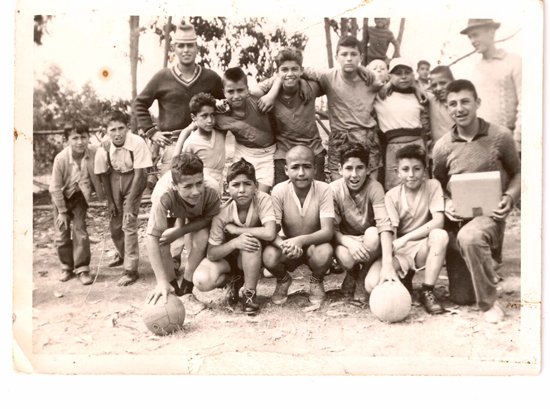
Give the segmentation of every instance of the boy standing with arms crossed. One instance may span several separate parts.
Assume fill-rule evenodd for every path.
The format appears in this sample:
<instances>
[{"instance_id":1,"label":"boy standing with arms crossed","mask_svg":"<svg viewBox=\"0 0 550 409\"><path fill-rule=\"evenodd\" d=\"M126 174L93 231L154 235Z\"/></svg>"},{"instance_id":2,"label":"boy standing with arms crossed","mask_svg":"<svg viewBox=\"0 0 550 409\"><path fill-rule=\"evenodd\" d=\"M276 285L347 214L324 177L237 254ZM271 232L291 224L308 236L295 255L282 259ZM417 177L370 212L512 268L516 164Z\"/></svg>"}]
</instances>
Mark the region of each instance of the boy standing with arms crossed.
<instances>
[{"instance_id":1,"label":"boy standing with arms crossed","mask_svg":"<svg viewBox=\"0 0 550 409\"><path fill-rule=\"evenodd\" d=\"M128 130L126 115L119 111L113 111L107 119L107 134L111 140L109 146L100 148L95 158L95 173L99 175L107 197L110 220L109 225L112 239L117 250L116 258L108 267L124 265L124 273L118 282L118 286L126 286L134 283L138 278L139 247L137 231L138 227L138 221L137 217L142 195L146 187L146 178L145 169L152 166L151 153L144 140Z\"/></svg>"},{"instance_id":2,"label":"boy standing with arms crossed","mask_svg":"<svg viewBox=\"0 0 550 409\"><path fill-rule=\"evenodd\" d=\"M299 266L306 263L312 271L309 301L314 304L321 303L325 298L323 279L332 262L333 249L330 243L333 235L334 225L334 208L332 192L328 184L313 179L315 163L314 155L310 148L299 145L287 152L285 170L290 179L275 186L272 193L272 198L278 230L283 229L286 238L279 236L265 248L263 255L264 265L276 278L277 282L272 299L273 304L282 304L287 301L288 290L293 280L287 271L293 271Z\"/></svg>"},{"instance_id":3,"label":"boy standing with arms crossed","mask_svg":"<svg viewBox=\"0 0 550 409\"><path fill-rule=\"evenodd\" d=\"M197 288L201 291L208 291L228 284L229 294L229 305L236 304L239 298L239 290L244 285L243 296L241 301L244 312L249 315L254 315L258 313L260 307L256 301L256 289L262 266L262 257L263 243L273 241L276 237L276 226L271 197L266 193L258 191L254 167L243 158L229 167L227 179L229 192L231 199L223 205L219 214L214 217L210 231L207 257L200 264L195 272L194 280L197 284Z\"/></svg>"},{"instance_id":4,"label":"boy standing with arms crossed","mask_svg":"<svg viewBox=\"0 0 550 409\"><path fill-rule=\"evenodd\" d=\"M93 280L89 273L90 269L89 265L91 260L90 244L86 224L86 215L88 204L92 199L92 190L96 191L98 200L103 201L103 191L98 178L94 173L94 161L96 153L96 148L88 144L89 140L88 126L82 123L73 123L65 125L64 136L69 145L54 158L51 182L49 189L52 198L53 212L55 228L55 241L62 270L60 281L65 282L78 275L82 284L87 285L92 284Z\"/></svg>"},{"instance_id":5,"label":"boy standing with arms crossed","mask_svg":"<svg viewBox=\"0 0 550 409\"><path fill-rule=\"evenodd\" d=\"M504 311L497 302L497 292L496 279L492 261L493 253L499 249L504 235L506 218L521 196L521 166L512 133L509 129L497 124L487 122L477 116L477 111L481 103L473 84L466 80L456 80L447 85L447 104L449 112L456 124L451 131L441 138L434 147L434 177L439 180L444 190L445 198L445 228L449 234L450 241L447 252L446 263L449 274L449 290L451 300L458 304L468 304L476 302L486 321L490 323L499 323L504 317ZM453 174L499 171L503 195L500 203L491 216L479 216L469 220L462 219L455 213L452 196L447 184Z\"/></svg>"}]
</instances>

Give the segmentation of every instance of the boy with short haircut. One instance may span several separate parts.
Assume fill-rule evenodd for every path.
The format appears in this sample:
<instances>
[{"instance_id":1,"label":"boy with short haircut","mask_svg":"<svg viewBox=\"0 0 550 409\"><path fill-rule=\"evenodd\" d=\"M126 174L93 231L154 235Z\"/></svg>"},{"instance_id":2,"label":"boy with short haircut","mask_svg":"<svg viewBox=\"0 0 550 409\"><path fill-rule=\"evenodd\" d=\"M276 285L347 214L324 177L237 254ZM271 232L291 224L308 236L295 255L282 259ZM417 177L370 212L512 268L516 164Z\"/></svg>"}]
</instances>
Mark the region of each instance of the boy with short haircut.
<instances>
[{"instance_id":1,"label":"boy with short haircut","mask_svg":"<svg viewBox=\"0 0 550 409\"><path fill-rule=\"evenodd\" d=\"M428 61L424 60L420 60L417 64L417 72L418 76L417 80L422 89L427 90L430 86L430 64Z\"/></svg>"},{"instance_id":2,"label":"boy with short haircut","mask_svg":"<svg viewBox=\"0 0 550 409\"><path fill-rule=\"evenodd\" d=\"M226 131L221 131L215 128L216 119L215 121L216 101L212 95L205 93L199 93L191 98L189 106L193 123L181 132L174 151L178 154L182 152L191 152L197 154L204 164L204 174L211 177L217 181L220 187L220 193L223 185L222 176L225 165L225 143Z\"/></svg>"},{"instance_id":3,"label":"boy with short haircut","mask_svg":"<svg viewBox=\"0 0 550 409\"><path fill-rule=\"evenodd\" d=\"M378 59L388 62L387 52L390 44L393 44L394 48L394 53L392 58L396 58L400 56L400 44L394 36L392 31L388 29L390 22L390 18L374 18L375 26L368 28L369 40L367 47L367 66L372 61Z\"/></svg>"},{"instance_id":4,"label":"boy with short haircut","mask_svg":"<svg viewBox=\"0 0 550 409\"><path fill-rule=\"evenodd\" d=\"M205 257L210 227L213 217L219 212L220 202L220 195L213 182L211 185L204 181L203 164L199 157L192 153L187 152L174 156L172 163L172 170L161 178L152 195L152 206L147 228L147 246L149 257L157 282L156 288L148 295L146 301L155 303L162 295L166 304L168 293L175 293L178 297L182 297L187 312L194 315L207 307L193 295L193 289L195 284L194 275L196 268ZM169 244L188 233L191 233L192 248L188 249L187 263L181 285L178 285ZM176 226L169 228L168 221L168 214L179 221ZM171 177L171 183L167 183L166 177Z\"/></svg>"},{"instance_id":5,"label":"boy with short haircut","mask_svg":"<svg viewBox=\"0 0 550 409\"><path fill-rule=\"evenodd\" d=\"M476 302L488 323L496 323L504 319L504 312L497 301L497 292L496 279L491 258L501 245L505 229L505 219L519 199L521 192L521 165L511 131L503 126L487 122L476 115L481 102L473 84L467 80L456 80L447 85L447 104L449 112L456 124L451 131L442 137L434 146L434 177L439 180L444 190L445 198L445 226L450 238L446 259L446 263L449 275L449 290L451 300L458 304L468 304ZM499 171L503 195L500 203L491 216L480 216L467 220L462 219L455 213L452 196L448 183L453 174Z\"/></svg>"},{"instance_id":6,"label":"boy with short haircut","mask_svg":"<svg viewBox=\"0 0 550 409\"><path fill-rule=\"evenodd\" d=\"M381 184L369 177L368 166L369 153L367 148L357 143L348 143L342 147L340 170L342 178L331 183L330 186L333 192L335 216L334 229L335 258L347 274L341 287L345 295L353 295L354 300L361 303L365 303L368 297L364 285L365 278L371 266L382 254L381 242L386 244L385 248L389 250L389 255L385 254L384 260L391 260L392 225L384 204L384 191Z\"/></svg>"},{"instance_id":7,"label":"boy with short haircut","mask_svg":"<svg viewBox=\"0 0 550 409\"><path fill-rule=\"evenodd\" d=\"M443 135L449 132L454 125L455 124L448 111L446 105L446 87L450 82L455 81L451 69L447 66L436 66L431 73L431 85L428 93L430 125L432 141L434 145Z\"/></svg>"},{"instance_id":8,"label":"boy with short haircut","mask_svg":"<svg viewBox=\"0 0 550 409\"><path fill-rule=\"evenodd\" d=\"M433 294L434 287L442 268L448 240L447 232L443 230L444 222L444 197L440 183L434 179L423 179L426 166L426 154L418 145L409 145L400 149L396 154L400 184L386 193L385 200L386 207L395 230L393 245L394 255L399 265L399 275L402 280L407 274L425 269L424 281L420 294L420 302L429 314L442 314L444 310ZM377 278L373 276L375 283Z\"/></svg>"},{"instance_id":9,"label":"boy with short haircut","mask_svg":"<svg viewBox=\"0 0 550 409\"><path fill-rule=\"evenodd\" d=\"M138 278L139 247L137 231L138 227L138 221L137 217L143 192L146 187L146 176L145 169L152 166L151 152L142 138L130 132L126 115L119 111L112 111L107 118L107 134L111 143L99 149L95 158L95 173L100 176L107 198L110 220L109 225L112 239L117 251L115 259L108 267L124 265L124 274L118 281L118 286L125 286L133 284Z\"/></svg>"},{"instance_id":10,"label":"boy with short haircut","mask_svg":"<svg viewBox=\"0 0 550 409\"><path fill-rule=\"evenodd\" d=\"M389 78L388 66L385 61L377 59L370 62L367 68L373 72L375 79L373 85L380 87L384 86L388 82L390 77Z\"/></svg>"},{"instance_id":11,"label":"boy with short haircut","mask_svg":"<svg viewBox=\"0 0 550 409\"><path fill-rule=\"evenodd\" d=\"M391 61L389 68L393 93L384 99L377 94L374 105L381 131L384 132L387 144L385 156L385 165L384 186L387 192L399 183L397 172L397 164L395 156L395 152L404 146L414 144L424 149L426 144L423 135L423 127L422 114L423 108L415 94L413 65L404 58L396 58Z\"/></svg>"},{"instance_id":12,"label":"boy with short haircut","mask_svg":"<svg viewBox=\"0 0 550 409\"><path fill-rule=\"evenodd\" d=\"M380 88L379 84L372 84L374 76L371 71L360 66L362 59L362 44L355 36L342 36L338 42L335 56L340 67L327 70L319 70L311 68L305 68L304 73L307 79L318 81L327 98L329 119L331 132L329 136L327 160L332 182L342 177L338 171L340 162L339 151L342 145L348 142L358 142L366 146L370 150L369 171L373 178L377 178L378 169L383 166L380 143L376 130L376 122L371 114L375 97ZM362 76L366 76L366 81Z\"/></svg>"},{"instance_id":13,"label":"boy with short haircut","mask_svg":"<svg viewBox=\"0 0 550 409\"><path fill-rule=\"evenodd\" d=\"M312 271L309 301L314 304L321 303L325 298L323 279L332 262L333 249L330 243L333 235L334 225L334 207L331 189L327 183L312 179L315 170L314 155L310 148L300 145L288 150L286 158L287 163L285 170L290 179L275 186L272 193L273 204L278 230L282 228L286 237L277 236L275 240L266 246L263 255L264 266L276 277L277 283L272 298L273 304L282 304L286 302L288 297L288 290L293 280L287 271L293 271L302 264L307 264Z\"/></svg>"},{"instance_id":14,"label":"boy with short haircut","mask_svg":"<svg viewBox=\"0 0 550 409\"><path fill-rule=\"evenodd\" d=\"M273 187L274 173L274 156L276 149L275 139L273 131L272 118L266 114L262 113L258 107L257 98L250 95L246 74L241 68L235 67L227 70L223 75L224 93L230 108L229 112L216 115L216 128L225 131L231 131L235 137L234 161L244 158L254 165L257 173L258 187L260 191L267 192Z\"/></svg>"},{"instance_id":15,"label":"boy with short haircut","mask_svg":"<svg viewBox=\"0 0 550 409\"><path fill-rule=\"evenodd\" d=\"M303 56L301 50L292 47L288 47L281 50L275 58L277 71L274 77L260 83L255 87L251 89L252 94L261 98L259 104L265 103L269 108L273 107L271 112L275 119L276 125L274 129L277 146L275 154L275 176L274 185L289 179L284 170L286 153L293 147L299 145L309 146L315 154L316 171L314 176L315 180L325 181L324 173L326 150L323 148L315 117L315 101L305 102L299 97L303 93L310 93L313 99L324 94L316 81L301 81L303 70Z\"/></svg>"},{"instance_id":16,"label":"boy with short haircut","mask_svg":"<svg viewBox=\"0 0 550 409\"><path fill-rule=\"evenodd\" d=\"M256 289L262 266L262 257L263 243L273 241L277 234L274 214L271 197L266 193L257 190L257 184L254 167L243 158L230 166L227 177L228 189L231 199L222 206L219 214L213 219L208 242L207 258L203 259L195 272L194 281L200 291L207 291L227 285L229 294L228 301L231 306L239 301L239 289L244 286L241 302L243 310L248 315L258 314L259 306L256 300Z\"/></svg>"},{"instance_id":17,"label":"boy with short haircut","mask_svg":"<svg viewBox=\"0 0 550 409\"><path fill-rule=\"evenodd\" d=\"M93 280L90 274L90 269L89 265L91 260L90 244L86 224L86 214L88 205L92 200L92 193L95 189L98 200L103 201L103 192L100 182L94 172L94 162L97 148L89 144L89 129L86 124L75 122L67 124L64 128L64 136L68 144L54 159L51 182L49 188L52 199L55 233L55 243L62 270L60 281L65 282L78 275L82 284L87 285L92 284Z\"/></svg>"}]
</instances>

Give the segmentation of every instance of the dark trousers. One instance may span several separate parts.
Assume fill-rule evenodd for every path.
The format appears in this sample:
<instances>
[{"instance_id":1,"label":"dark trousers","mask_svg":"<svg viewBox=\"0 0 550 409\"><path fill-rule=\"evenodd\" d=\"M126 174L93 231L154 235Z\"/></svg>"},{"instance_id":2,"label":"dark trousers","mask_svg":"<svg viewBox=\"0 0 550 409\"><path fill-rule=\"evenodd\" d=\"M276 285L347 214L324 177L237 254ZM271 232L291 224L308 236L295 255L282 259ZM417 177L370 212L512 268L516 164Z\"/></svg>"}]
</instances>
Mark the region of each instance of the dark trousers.
<instances>
[{"instance_id":1,"label":"dark trousers","mask_svg":"<svg viewBox=\"0 0 550 409\"><path fill-rule=\"evenodd\" d=\"M91 259L90 245L86 222L86 214L88 205L82 193L79 191L73 194L69 199L65 198L65 204L67 209L68 221L68 225L67 229L61 230L56 226L56 222L59 212L54 204L53 211L55 231L55 242L62 269L65 270L74 271L76 274L90 271L89 267Z\"/></svg>"},{"instance_id":2,"label":"dark trousers","mask_svg":"<svg viewBox=\"0 0 550 409\"><path fill-rule=\"evenodd\" d=\"M314 179L316 180L326 182L325 172L324 174L326 150L315 156L315 170ZM286 159L275 159L274 162L275 166L274 171L275 172L274 179L274 185L280 183L289 179L285 172L284 168L286 164Z\"/></svg>"}]
</instances>

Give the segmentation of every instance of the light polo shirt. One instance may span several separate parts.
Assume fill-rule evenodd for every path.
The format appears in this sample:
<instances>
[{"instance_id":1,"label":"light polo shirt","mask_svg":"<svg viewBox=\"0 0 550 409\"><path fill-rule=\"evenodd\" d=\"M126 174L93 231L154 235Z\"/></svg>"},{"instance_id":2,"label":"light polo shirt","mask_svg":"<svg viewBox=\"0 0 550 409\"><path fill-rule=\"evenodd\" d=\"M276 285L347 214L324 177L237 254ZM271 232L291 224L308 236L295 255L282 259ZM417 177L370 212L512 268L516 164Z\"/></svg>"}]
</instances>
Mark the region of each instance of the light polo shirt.
<instances>
[{"instance_id":1,"label":"light polo shirt","mask_svg":"<svg viewBox=\"0 0 550 409\"><path fill-rule=\"evenodd\" d=\"M447 109L445 103L436 98L436 97L428 91L429 109L429 116L432 139L433 143L437 142L442 136L451 131L452 128L455 124Z\"/></svg>"},{"instance_id":2,"label":"light polo shirt","mask_svg":"<svg viewBox=\"0 0 550 409\"><path fill-rule=\"evenodd\" d=\"M370 178L367 179L363 187L353 199L347 186L342 178L331 183L330 186L333 192L335 215L335 229L345 235L351 235L356 236L363 235L368 228L372 226L376 226L379 233L386 231L392 231L390 219L384 203L384 189L380 183Z\"/></svg>"},{"instance_id":3,"label":"light polo shirt","mask_svg":"<svg viewBox=\"0 0 550 409\"><path fill-rule=\"evenodd\" d=\"M321 229L320 218L335 218L332 191L327 183L314 180L302 206L294 190L292 183L289 180L278 184L273 188L272 195L273 206L275 214L276 222L282 226L285 235L289 238L313 233Z\"/></svg>"},{"instance_id":4,"label":"light polo shirt","mask_svg":"<svg viewBox=\"0 0 550 409\"><path fill-rule=\"evenodd\" d=\"M403 128L410 129L422 128L421 115L422 107L418 101L414 93L404 93L394 92L383 101L378 95L374 101L374 106L377 116L380 128L385 134L390 130Z\"/></svg>"},{"instance_id":5,"label":"light polo shirt","mask_svg":"<svg viewBox=\"0 0 550 409\"><path fill-rule=\"evenodd\" d=\"M414 203L408 203L406 196L405 187L401 184L389 190L385 197L386 208L390 216L391 222L397 233L397 237L401 237L419 228L431 220L435 212L444 212L444 194L440 183L434 179L427 179L422 184L415 198Z\"/></svg>"},{"instance_id":6,"label":"light polo shirt","mask_svg":"<svg viewBox=\"0 0 550 409\"><path fill-rule=\"evenodd\" d=\"M340 68L336 68L327 70L320 70L307 67L309 68L304 68L304 72L308 78L319 82L322 90L327 95L327 102L330 126L332 131L346 131L356 128L370 128L376 126L376 122L371 115L374 101L378 90L373 85L367 86L363 79L359 75L353 80L345 79L342 74Z\"/></svg>"},{"instance_id":7,"label":"light polo shirt","mask_svg":"<svg viewBox=\"0 0 550 409\"><path fill-rule=\"evenodd\" d=\"M171 179L172 177L171 172L167 172L161 179L164 183L157 183L151 196L152 206L147 227L147 234L154 236L160 237L164 231L168 228L167 219L168 215L174 218L186 219L203 218L211 218L218 214L220 206L220 195L215 186L215 181L212 187L205 178L204 191L199 201L196 205L191 205L182 199L178 193L175 185Z\"/></svg>"},{"instance_id":8,"label":"light polo shirt","mask_svg":"<svg viewBox=\"0 0 550 409\"><path fill-rule=\"evenodd\" d=\"M216 170L222 172L225 165L225 133L221 131L214 129L209 140L207 140L198 134L198 131L193 131L183 144L182 152L190 152L195 154L203 161L204 167Z\"/></svg>"},{"instance_id":9,"label":"light polo shirt","mask_svg":"<svg viewBox=\"0 0 550 409\"><path fill-rule=\"evenodd\" d=\"M316 156L324 150L318 128L316 123L315 110L315 98L323 95L320 87L318 83L314 81L308 81L313 100L305 103L300 97L298 92L289 99L284 98L282 88L275 101L272 113L276 120L275 134L277 149L275 153L275 159L285 159L287 152L293 147L299 145L304 145L310 147ZM265 94L270 90L274 81L274 77L257 84Z\"/></svg>"},{"instance_id":10,"label":"light polo shirt","mask_svg":"<svg viewBox=\"0 0 550 409\"><path fill-rule=\"evenodd\" d=\"M254 196L247 213L245 223L241 223L236 202L232 199L225 203L220 210L219 214L215 216L212 222L209 238L209 243L213 245L220 245L227 241L226 234L224 230L226 225L230 223L234 224L239 227L243 227L250 228L264 226L267 222L276 220L271 197L266 193L258 191Z\"/></svg>"},{"instance_id":11,"label":"light polo shirt","mask_svg":"<svg viewBox=\"0 0 550 409\"><path fill-rule=\"evenodd\" d=\"M153 166L150 149L142 138L128 131L124 144L120 147L116 147L111 141L109 150L110 162L112 169L120 173L127 173L136 169L141 169ZM101 174L109 172L110 168L108 155L104 148L97 150L94 169L95 174Z\"/></svg>"},{"instance_id":12,"label":"light polo shirt","mask_svg":"<svg viewBox=\"0 0 550 409\"><path fill-rule=\"evenodd\" d=\"M241 116L233 111L216 115L216 128L226 131L230 131L234 134L236 143L240 144L249 148L265 148L275 144L275 139L272 127L270 116L261 112L257 105L257 98L249 96L245 102L245 115Z\"/></svg>"}]
</instances>

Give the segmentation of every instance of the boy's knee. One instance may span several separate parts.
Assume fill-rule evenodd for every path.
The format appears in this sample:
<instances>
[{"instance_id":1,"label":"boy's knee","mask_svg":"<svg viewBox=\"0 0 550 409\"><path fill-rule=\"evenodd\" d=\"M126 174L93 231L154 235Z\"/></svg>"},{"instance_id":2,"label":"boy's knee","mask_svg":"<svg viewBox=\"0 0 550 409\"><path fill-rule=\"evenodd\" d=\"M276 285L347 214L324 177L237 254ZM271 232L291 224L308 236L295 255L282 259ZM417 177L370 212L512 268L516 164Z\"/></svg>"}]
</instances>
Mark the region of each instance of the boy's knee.
<instances>
[{"instance_id":1,"label":"boy's knee","mask_svg":"<svg viewBox=\"0 0 550 409\"><path fill-rule=\"evenodd\" d=\"M431 231L429 235L429 239L430 245L436 245L447 246L449 242L449 236L447 232L445 230L441 229L435 229Z\"/></svg>"},{"instance_id":2,"label":"boy's knee","mask_svg":"<svg viewBox=\"0 0 550 409\"><path fill-rule=\"evenodd\" d=\"M340 245L335 248L334 252L336 260L344 270L349 271L354 267L356 263L349 251L345 246Z\"/></svg>"},{"instance_id":3,"label":"boy's knee","mask_svg":"<svg viewBox=\"0 0 550 409\"><path fill-rule=\"evenodd\" d=\"M483 232L479 229L467 228L468 226L465 227L458 232L457 239L459 247L463 247L480 246L484 244L483 236Z\"/></svg>"},{"instance_id":4,"label":"boy's knee","mask_svg":"<svg viewBox=\"0 0 550 409\"><path fill-rule=\"evenodd\" d=\"M281 251L274 247L275 246L268 245L263 252L262 256L264 265L269 269L274 267L278 265L280 261L281 257Z\"/></svg>"},{"instance_id":5,"label":"boy's knee","mask_svg":"<svg viewBox=\"0 0 550 409\"><path fill-rule=\"evenodd\" d=\"M205 266L199 266L195 271L193 275L193 284L199 291L204 292L212 290L212 284L211 275L209 269Z\"/></svg>"},{"instance_id":6,"label":"boy's knee","mask_svg":"<svg viewBox=\"0 0 550 409\"><path fill-rule=\"evenodd\" d=\"M363 242L367 247L370 251L375 251L379 246L380 248L380 238L377 227L369 227L365 232L363 238Z\"/></svg>"},{"instance_id":7,"label":"boy's knee","mask_svg":"<svg viewBox=\"0 0 550 409\"><path fill-rule=\"evenodd\" d=\"M324 243L319 245L311 245L312 249L310 259L313 262L318 265L322 265L327 264L332 262L332 257L334 253L334 249L330 243Z\"/></svg>"}]
</instances>

